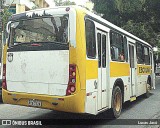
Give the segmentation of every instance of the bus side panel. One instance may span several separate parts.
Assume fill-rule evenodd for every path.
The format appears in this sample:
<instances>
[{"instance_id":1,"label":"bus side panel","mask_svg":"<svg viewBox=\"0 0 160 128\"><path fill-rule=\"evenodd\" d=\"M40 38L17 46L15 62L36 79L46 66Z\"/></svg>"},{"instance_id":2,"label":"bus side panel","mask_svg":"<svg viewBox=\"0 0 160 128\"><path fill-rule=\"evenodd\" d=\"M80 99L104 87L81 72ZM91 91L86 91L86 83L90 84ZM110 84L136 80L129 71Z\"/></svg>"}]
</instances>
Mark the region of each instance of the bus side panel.
<instances>
[{"instance_id":1,"label":"bus side panel","mask_svg":"<svg viewBox=\"0 0 160 128\"><path fill-rule=\"evenodd\" d=\"M85 30L85 14L83 10L79 9L78 11L77 9L77 54L77 62L79 69L81 89L86 91L85 98L85 113L93 114L97 114L97 92L94 91L94 86L95 80L97 83L98 71L98 61L86 60L86 47ZM90 94L87 96L88 92Z\"/></svg>"},{"instance_id":2,"label":"bus side panel","mask_svg":"<svg viewBox=\"0 0 160 128\"><path fill-rule=\"evenodd\" d=\"M84 11L80 9L76 9L76 48L71 47L70 50L71 53L70 60L71 63L76 63L77 67L76 68L76 93L80 93L80 94L76 102L78 102L77 103L81 109L80 111L84 113L85 111L85 104L86 90L85 92L86 86L86 73L85 75L86 67L86 62L85 64L86 56L86 47L84 41L85 43L85 30L84 25L85 27L84 20L84 15L85 17ZM82 103L80 104L79 105L79 100Z\"/></svg>"},{"instance_id":3,"label":"bus side panel","mask_svg":"<svg viewBox=\"0 0 160 128\"><path fill-rule=\"evenodd\" d=\"M86 113L88 113L96 115L97 113L98 108L97 107L98 93L97 86L98 82L97 84L98 72L98 61L92 60L86 60L86 102L85 109Z\"/></svg>"},{"instance_id":4,"label":"bus side panel","mask_svg":"<svg viewBox=\"0 0 160 128\"><path fill-rule=\"evenodd\" d=\"M151 77L151 66L149 65L138 64L137 67L137 96L139 96L145 93L146 93L146 86L149 74Z\"/></svg>"},{"instance_id":5,"label":"bus side panel","mask_svg":"<svg viewBox=\"0 0 160 128\"><path fill-rule=\"evenodd\" d=\"M110 76L113 77L114 77L129 76L130 74L130 68L128 63L120 62L110 62Z\"/></svg>"},{"instance_id":6,"label":"bus side panel","mask_svg":"<svg viewBox=\"0 0 160 128\"><path fill-rule=\"evenodd\" d=\"M85 26L84 22L84 18L85 14L83 13L84 11L80 9L77 9L76 12L77 16L76 21L77 22L76 27L76 63L78 68L77 71L79 75L80 79L80 87L82 90L86 89L86 73L85 75L86 67L86 53L85 38L85 30L84 26Z\"/></svg>"},{"instance_id":7,"label":"bus side panel","mask_svg":"<svg viewBox=\"0 0 160 128\"><path fill-rule=\"evenodd\" d=\"M116 81L116 80L121 79L123 81L124 87L124 102L129 100L130 98L131 91L130 80L129 82L130 78L130 68L128 63L120 62L110 62L110 78L111 76L110 81L110 99L109 97L110 102L110 106L111 108L111 103L112 95L113 87Z\"/></svg>"}]
</instances>

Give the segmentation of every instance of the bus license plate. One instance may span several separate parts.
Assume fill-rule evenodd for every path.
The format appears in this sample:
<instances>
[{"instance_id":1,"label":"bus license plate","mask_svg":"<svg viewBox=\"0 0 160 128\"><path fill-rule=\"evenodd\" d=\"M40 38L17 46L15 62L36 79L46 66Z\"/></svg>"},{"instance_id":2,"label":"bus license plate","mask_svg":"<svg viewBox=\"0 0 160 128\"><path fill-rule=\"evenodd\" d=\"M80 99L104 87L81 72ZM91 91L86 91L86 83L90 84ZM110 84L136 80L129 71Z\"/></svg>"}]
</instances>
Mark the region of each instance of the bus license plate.
<instances>
[{"instance_id":1,"label":"bus license plate","mask_svg":"<svg viewBox=\"0 0 160 128\"><path fill-rule=\"evenodd\" d=\"M42 106L42 102L38 100L31 99L29 100L28 101L28 105L38 107Z\"/></svg>"}]
</instances>

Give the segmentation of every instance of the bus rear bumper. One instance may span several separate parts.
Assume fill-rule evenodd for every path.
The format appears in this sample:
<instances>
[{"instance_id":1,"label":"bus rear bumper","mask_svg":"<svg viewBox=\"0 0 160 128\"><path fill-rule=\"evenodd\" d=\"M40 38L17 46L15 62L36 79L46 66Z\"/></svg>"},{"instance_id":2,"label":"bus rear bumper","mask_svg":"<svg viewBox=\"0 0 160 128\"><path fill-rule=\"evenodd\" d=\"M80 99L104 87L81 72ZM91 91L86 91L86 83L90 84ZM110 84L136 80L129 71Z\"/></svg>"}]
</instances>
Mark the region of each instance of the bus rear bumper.
<instances>
[{"instance_id":1,"label":"bus rear bumper","mask_svg":"<svg viewBox=\"0 0 160 128\"><path fill-rule=\"evenodd\" d=\"M52 96L48 95L30 94L26 93L12 92L2 89L2 98L4 103L18 105L33 107L40 108L50 109L54 110L67 112L80 113L84 113L85 111L85 92L86 91L82 90L77 93L73 95L65 96ZM29 100L37 100L41 102L41 106L33 106L29 105Z\"/></svg>"}]
</instances>

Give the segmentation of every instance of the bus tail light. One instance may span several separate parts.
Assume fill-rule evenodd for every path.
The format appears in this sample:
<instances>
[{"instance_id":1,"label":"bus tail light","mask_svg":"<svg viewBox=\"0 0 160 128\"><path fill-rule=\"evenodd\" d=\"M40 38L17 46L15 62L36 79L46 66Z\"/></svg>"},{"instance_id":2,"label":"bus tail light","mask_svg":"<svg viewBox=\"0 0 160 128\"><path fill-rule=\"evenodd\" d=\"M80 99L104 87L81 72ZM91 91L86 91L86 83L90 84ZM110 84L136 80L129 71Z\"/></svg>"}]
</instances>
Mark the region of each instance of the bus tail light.
<instances>
[{"instance_id":1,"label":"bus tail light","mask_svg":"<svg viewBox=\"0 0 160 128\"><path fill-rule=\"evenodd\" d=\"M2 81L2 87L3 89L7 90L6 77L6 64L3 64L3 68Z\"/></svg>"},{"instance_id":2,"label":"bus tail light","mask_svg":"<svg viewBox=\"0 0 160 128\"><path fill-rule=\"evenodd\" d=\"M76 90L76 65L74 64L70 64L69 67L69 77L68 86L66 91L66 95L71 95L72 92L73 94Z\"/></svg>"}]
</instances>

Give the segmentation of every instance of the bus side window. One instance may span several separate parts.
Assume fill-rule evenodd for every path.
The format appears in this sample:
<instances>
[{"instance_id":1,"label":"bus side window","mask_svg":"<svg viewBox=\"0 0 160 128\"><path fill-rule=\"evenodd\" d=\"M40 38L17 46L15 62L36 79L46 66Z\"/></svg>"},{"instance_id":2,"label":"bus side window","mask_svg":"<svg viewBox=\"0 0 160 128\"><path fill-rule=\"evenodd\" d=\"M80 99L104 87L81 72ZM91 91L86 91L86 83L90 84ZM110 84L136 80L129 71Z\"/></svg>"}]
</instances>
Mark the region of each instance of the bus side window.
<instances>
[{"instance_id":1,"label":"bus side window","mask_svg":"<svg viewBox=\"0 0 160 128\"><path fill-rule=\"evenodd\" d=\"M144 64L144 54L143 51L144 53L144 49L143 45L138 42L136 44L137 58L137 63L140 64Z\"/></svg>"},{"instance_id":2,"label":"bus side window","mask_svg":"<svg viewBox=\"0 0 160 128\"><path fill-rule=\"evenodd\" d=\"M113 61L117 61L118 60L118 56L119 52L117 47L116 46L117 38L117 34L115 32L111 31L110 34L110 44L111 54L111 58Z\"/></svg>"},{"instance_id":3,"label":"bus side window","mask_svg":"<svg viewBox=\"0 0 160 128\"><path fill-rule=\"evenodd\" d=\"M128 61L128 57L127 46L127 41L126 36L124 39L123 36L120 34L116 33L112 31L110 33L110 43L111 55L111 59L114 61L119 61L121 62Z\"/></svg>"},{"instance_id":4,"label":"bus side window","mask_svg":"<svg viewBox=\"0 0 160 128\"><path fill-rule=\"evenodd\" d=\"M98 66L100 69L101 65L101 58L100 60L101 56L101 34L99 33L97 33L97 37L98 47Z\"/></svg>"},{"instance_id":5,"label":"bus side window","mask_svg":"<svg viewBox=\"0 0 160 128\"><path fill-rule=\"evenodd\" d=\"M119 56L118 57L119 52L117 47L113 46L111 46L111 59L114 60L118 60Z\"/></svg>"},{"instance_id":6,"label":"bus side window","mask_svg":"<svg viewBox=\"0 0 160 128\"><path fill-rule=\"evenodd\" d=\"M125 61L128 62L128 46L127 48L128 44L127 46L127 39L125 35L123 38L124 47L124 51Z\"/></svg>"},{"instance_id":7,"label":"bus side window","mask_svg":"<svg viewBox=\"0 0 160 128\"><path fill-rule=\"evenodd\" d=\"M144 61L146 65L149 65L150 63L150 57L149 52L149 48L145 47L144 48Z\"/></svg>"},{"instance_id":8,"label":"bus side window","mask_svg":"<svg viewBox=\"0 0 160 128\"><path fill-rule=\"evenodd\" d=\"M119 57L119 61L125 61L124 48L123 36L122 35L118 35L119 37L119 39L117 43L120 43L120 45L119 52L120 50Z\"/></svg>"},{"instance_id":9,"label":"bus side window","mask_svg":"<svg viewBox=\"0 0 160 128\"><path fill-rule=\"evenodd\" d=\"M95 58L96 56L96 47L95 32L95 27L94 22L88 19L85 20L85 25L86 39L86 43L87 57L90 58Z\"/></svg>"}]
</instances>

